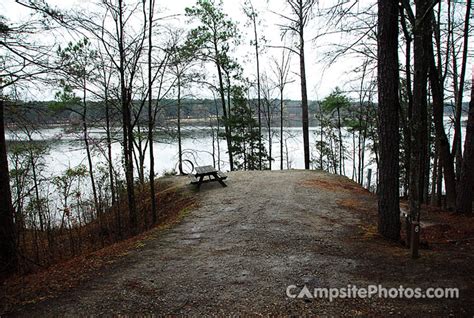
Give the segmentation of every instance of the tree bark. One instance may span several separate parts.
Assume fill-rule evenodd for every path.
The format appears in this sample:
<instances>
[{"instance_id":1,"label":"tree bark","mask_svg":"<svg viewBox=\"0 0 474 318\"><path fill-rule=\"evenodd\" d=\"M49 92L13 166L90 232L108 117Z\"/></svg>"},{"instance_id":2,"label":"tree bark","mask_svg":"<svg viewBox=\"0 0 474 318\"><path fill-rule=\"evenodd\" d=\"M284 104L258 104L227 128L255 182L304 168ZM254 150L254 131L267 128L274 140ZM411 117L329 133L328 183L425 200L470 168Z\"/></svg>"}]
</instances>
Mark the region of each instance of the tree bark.
<instances>
[{"instance_id":1,"label":"tree bark","mask_svg":"<svg viewBox=\"0 0 474 318\"><path fill-rule=\"evenodd\" d=\"M14 223L14 210L11 199L11 195L9 173L5 136L4 113L4 109L5 105L4 101L0 96L0 194L0 274L2 275L9 274L15 271L17 267L16 237Z\"/></svg>"},{"instance_id":2,"label":"tree bark","mask_svg":"<svg viewBox=\"0 0 474 318\"><path fill-rule=\"evenodd\" d=\"M227 121L229 115L226 108L225 97L225 92L223 80L222 69L219 56L219 51L217 46L217 42L215 39L214 43L214 47L216 58L216 62L215 62L217 69L219 85L219 93L222 105L223 110L224 124L226 138L229 160L230 171L234 170L232 149L231 138L231 133L229 125Z\"/></svg>"},{"instance_id":3,"label":"tree bark","mask_svg":"<svg viewBox=\"0 0 474 318\"><path fill-rule=\"evenodd\" d=\"M383 237L393 240L400 240L399 182L399 110L398 87L399 80L398 57L398 3L391 0L379 0L378 5L378 85L379 92L378 96L379 118L378 129L380 146L378 192L378 231Z\"/></svg>"},{"instance_id":4,"label":"tree bark","mask_svg":"<svg viewBox=\"0 0 474 318\"><path fill-rule=\"evenodd\" d=\"M408 100L406 112L405 113L401 107L401 121L403 130L403 134L404 160L404 171L405 169L403 186L404 190L404 195L408 195L409 182L410 160L411 145L410 130L409 123L411 122L411 118L413 106L412 77L411 70L411 61L412 57L411 50L413 39L411 34L407 26L406 20L404 14L402 14L400 19L402 27L403 32L406 40L405 64L406 80L406 92Z\"/></svg>"},{"instance_id":5,"label":"tree bark","mask_svg":"<svg viewBox=\"0 0 474 318\"><path fill-rule=\"evenodd\" d=\"M272 159L273 161L272 154L272 137L271 122L272 120L270 100L268 100L266 101L267 107L267 119L268 139L268 159L269 165L268 169L271 170L272 170Z\"/></svg>"},{"instance_id":6,"label":"tree bark","mask_svg":"<svg viewBox=\"0 0 474 318\"><path fill-rule=\"evenodd\" d=\"M340 112L340 108L338 105L337 110L338 129L339 147L339 174L342 175L344 174L345 176L345 171L343 151L343 146L342 131L341 116Z\"/></svg>"},{"instance_id":7,"label":"tree bark","mask_svg":"<svg viewBox=\"0 0 474 318\"><path fill-rule=\"evenodd\" d=\"M455 157L456 167L456 173L458 177L458 181L460 178L460 174L462 170L462 163L463 159L461 145L462 141L461 132L462 128L461 124L462 116L462 103L464 90L465 76L467 63L468 51L469 29L470 13L472 2L472 0L467 0L466 7L464 26L463 43L463 48L461 66L461 71L459 75L459 83L455 98L455 115L454 126L453 153ZM456 77L454 80L457 81ZM455 60L455 57L452 58ZM454 39L453 42L454 45Z\"/></svg>"},{"instance_id":8,"label":"tree bark","mask_svg":"<svg viewBox=\"0 0 474 318\"><path fill-rule=\"evenodd\" d=\"M440 163L443 168L446 193L446 204L448 209L454 209L456 200L456 188L455 173L453 163L453 157L450 151L450 145L444 127L444 96L439 76L439 71L435 63L433 52L431 50L430 59L430 69L429 76L432 94L433 104L433 117L435 128L436 137L438 144L439 157Z\"/></svg>"},{"instance_id":9,"label":"tree bark","mask_svg":"<svg viewBox=\"0 0 474 318\"><path fill-rule=\"evenodd\" d=\"M179 69L177 69L177 121L178 143L178 152L179 172L182 176L183 175L185 174L182 168L182 145L181 124L181 75L179 71Z\"/></svg>"},{"instance_id":10,"label":"tree bark","mask_svg":"<svg viewBox=\"0 0 474 318\"><path fill-rule=\"evenodd\" d=\"M412 258L418 258L420 230L419 224L420 218L420 209L423 198L427 160L428 131L427 126L427 91L428 73L431 44L431 13L430 0L415 0L416 16L413 27L414 39L414 71L413 102L412 119L410 124L411 132L411 143L409 181L409 205L411 226L410 239L410 245Z\"/></svg>"},{"instance_id":11,"label":"tree bark","mask_svg":"<svg viewBox=\"0 0 474 318\"><path fill-rule=\"evenodd\" d=\"M472 214L472 203L474 195L474 74L473 76L473 82L471 85L471 100L469 106L469 110L464 147L464 152L461 172L458 187L458 195L456 203L456 213Z\"/></svg>"},{"instance_id":12,"label":"tree bark","mask_svg":"<svg viewBox=\"0 0 474 318\"><path fill-rule=\"evenodd\" d=\"M309 138L309 131L308 108L307 88L306 79L305 60L304 45L304 27L303 23L300 23L299 35L300 37L300 48L299 52L300 60L300 75L301 85L302 107L302 119L303 139L304 155L304 159L305 169L310 169L310 161Z\"/></svg>"},{"instance_id":13,"label":"tree bark","mask_svg":"<svg viewBox=\"0 0 474 318\"><path fill-rule=\"evenodd\" d=\"M436 206L436 188L438 173L438 169L439 163L438 165L439 157L439 142L435 141L434 145L435 149L433 160L433 166L431 180L432 180L430 194L431 192L430 200L430 204L434 206L435 204Z\"/></svg>"},{"instance_id":14,"label":"tree bark","mask_svg":"<svg viewBox=\"0 0 474 318\"><path fill-rule=\"evenodd\" d=\"M259 142L259 149L262 149L262 143L261 122L261 96L260 85L261 87L260 80L260 68L259 53L259 49L257 29L256 19L254 15L252 15L252 18L254 33L255 48L256 58L257 84L257 102L258 120ZM262 151L259 151L259 170L262 170ZM270 166L271 164L271 159L270 161Z\"/></svg>"},{"instance_id":15,"label":"tree bark","mask_svg":"<svg viewBox=\"0 0 474 318\"><path fill-rule=\"evenodd\" d=\"M283 126L283 110L284 106L283 97L283 89L280 89L280 170L283 170L283 133L284 135Z\"/></svg>"},{"instance_id":16,"label":"tree bark","mask_svg":"<svg viewBox=\"0 0 474 318\"><path fill-rule=\"evenodd\" d=\"M116 202L115 185L114 179L113 164L112 149L111 126L111 112L110 114L111 109L109 101L108 82L104 85L104 99L106 114L106 137L107 147L108 169L110 186L111 196L111 202L113 206Z\"/></svg>"},{"instance_id":17,"label":"tree bark","mask_svg":"<svg viewBox=\"0 0 474 318\"><path fill-rule=\"evenodd\" d=\"M121 97L122 124L123 130L123 148L125 171L127 189L127 195L129 218L129 226L132 234L136 233L137 219L136 205L134 188L133 165L133 128L131 124L131 94L126 84L125 71L126 66L124 41L123 0L118 0L118 9L119 13L118 22L118 33L119 59L119 69L121 92Z\"/></svg>"},{"instance_id":18,"label":"tree bark","mask_svg":"<svg viewBox=\"0 0 474 318\"><path fill-rule=\"evenodd\" d=\"M152 53L153 45L152 41L153 21L154 0L150 0L149 5L149 14L148 43L148 131L149 153L150 160L149 183L152 214L152 224L155 224L157 220L157 209L155 195L155 181L154 158L154 152L153 135L155 122L154 117L152 101L153 96L152 93L153 76L152 71Z\"/></svg>"},{"instance_id":19,"label":"tree bark","mask_svg":"<svg viewBox=\"0 0 474 318\"><path fill-rule=\"evenodd\" d=\"M83 135L88 163L89 173L91 184L94 202L94 207L98 216L100 215L101 211L97 193L97 189L95 181L93 167L92 156L89 143L88 128L87 121L87 117L86 84L86 80L84 77L83 88L83 101L82 99L83 107L82 119L83 121ZM99 217L99 223L102 221Z\"/></svg>"}]
</instances>

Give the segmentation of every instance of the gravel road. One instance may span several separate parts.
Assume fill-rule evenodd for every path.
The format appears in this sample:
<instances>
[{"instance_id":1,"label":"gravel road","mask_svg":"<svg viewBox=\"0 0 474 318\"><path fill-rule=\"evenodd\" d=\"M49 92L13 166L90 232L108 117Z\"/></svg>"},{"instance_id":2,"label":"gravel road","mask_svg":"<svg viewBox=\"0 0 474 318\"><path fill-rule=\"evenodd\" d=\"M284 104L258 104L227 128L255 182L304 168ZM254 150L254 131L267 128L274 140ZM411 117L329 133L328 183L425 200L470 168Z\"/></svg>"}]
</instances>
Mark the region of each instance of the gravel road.
<instances>
[{"instance_id":1,"label":"gravel road","mask_svg":"<svg viewBox=\"0 0 474 318\"><path fill-rule=\"evenodd\" d=\"M406 268L407 262L397 257L393 267L372 264L384 263L381 254L371 254L371 245L359 239L364 221L362 216L343 207L337 202L355 197L366 200L373 205L375 201L372 195L363 191L348 191L310 185L312 181L351 184L347 179L320 172L295 170L291 171L233 172L228 174L227 189L217 183L204 184L196 194L199 206L178 225L161 233L155 238L147 241L118 262L89 281L59 297L25 307L15 314L22 316L55 315L64 316L114 314L144 314L148 313L177 315L262 314L353 315L379 314L411 315L414 307L426 313L448 314L461 309L454 301L417 303L397 300L367 299L341 299L331 302L326 299L291 299L286 296L287 285L296 285L295 292L305 285L309 287L344 287L348 284L399 283L392 272ZM415 275L437 275L425 271L414 269ZM186 178L176 178L176 182L188 187ZM378 243L374 248L382 248ZM384 281L385 273L389 278Z\"/></svg>"}]
</instances>

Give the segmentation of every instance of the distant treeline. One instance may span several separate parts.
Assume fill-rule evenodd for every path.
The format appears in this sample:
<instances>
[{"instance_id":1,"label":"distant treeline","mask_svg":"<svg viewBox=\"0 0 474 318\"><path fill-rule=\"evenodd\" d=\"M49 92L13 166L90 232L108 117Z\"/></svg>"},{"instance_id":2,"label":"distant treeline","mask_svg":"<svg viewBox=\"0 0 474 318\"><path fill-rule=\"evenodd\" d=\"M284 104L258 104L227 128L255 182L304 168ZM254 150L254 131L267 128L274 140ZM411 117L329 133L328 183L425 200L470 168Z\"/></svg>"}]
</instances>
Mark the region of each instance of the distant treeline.
<instances>
[{"instance_id":1,"label":"distant treeline","mask_svg":"<svg viewBox=\"0 0 474 318\"><path fill-rule=\"evenodd\" d=\"M56 107L56 101L35 101L25 102L17 101L8 103L5 112L7 125L13 126L23 121L45 126L80 123L81 119L79 113L83 105L73 106L66 108L62 108ZM186 119L202 119L193 124L207 125L209 117L213 117L217 115L222 116L216 112L221 109L218 100L206 99L185 99L181 101L181 110L184 123L186 123ZM301 126L301 100L284 100L285 110L285 121L288 126ZM166 99L159 102L160 108L157 124L163 124L169 120L173 120L177 118L177 101L174 99ZM105 119L105 108L103 102L91 101L88 104L87 120L91 123L102 123ZM319 101L309 101L310 126L319 124L318 115L320 110ZM120 124L120 111L118 103L111 115L112 123L116 124ZM449 116L453 114L454 105L445 104L445 115ZM145 123L147 119L147 114L145 110L141 110L139 118ZM140 108L140 101L134 101L134 108L138 111ZM256 108L257 100L251 100L249 105ZM280 101L275 99L273 102L275 108L279 106ZM467 112L468 106L467 102L463 104L463 109ZM280 119L273 115L275 124L278 124ZM377 107L376 103L372 103L372 107Z\"/></svg>"}]
</instances>

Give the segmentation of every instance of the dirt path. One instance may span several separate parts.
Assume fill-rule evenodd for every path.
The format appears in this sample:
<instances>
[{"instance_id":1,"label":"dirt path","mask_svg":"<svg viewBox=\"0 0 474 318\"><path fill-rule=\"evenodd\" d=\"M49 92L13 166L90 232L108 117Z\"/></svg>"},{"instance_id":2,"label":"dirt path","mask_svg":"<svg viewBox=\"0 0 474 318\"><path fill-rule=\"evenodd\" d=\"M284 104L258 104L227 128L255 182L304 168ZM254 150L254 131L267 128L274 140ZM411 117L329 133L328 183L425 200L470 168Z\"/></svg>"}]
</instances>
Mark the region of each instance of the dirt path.
<instances>
[{"instance_id":1,"label":"dirt path","mask_svg":"<svg viewBox=\"0 0 474 318\"><path fill-rule=\"evenodd\" d=\"M286 296L287 285L315 287L344 287L348 284L363 286L382 283L392 287L402 284L414 286L415 282L411 279L403 281L408 270L422 284L427 284L426 276L439 284L458 287L472 295L472 282L466 282L465 273L448 276L444 268L451 256L436 258L428 273L424 261L417 264L408 260L404 249L379 242L369 243L363 237L365 217L346 208L340 204L356 198L374 204L373 197L349 183L343 178L317 172L299 171L279 172L252 172L251 179L248 172L229 173L228 188L223 188L218 184L205 184L197 195L200 206L175 227L162 233L156 238L148 241L95 278L59 297L22 308L18 315L132 314L137 313L179 314L276 314L360 315L369 314L410 314L422 312L434 314L465 313L472 309L472 297L465 298L468 302L457 300L426 300L422 302L413 300L355 299L336 300L332 302L322 299L291 299Z\"/></svg>"}]
</instances>

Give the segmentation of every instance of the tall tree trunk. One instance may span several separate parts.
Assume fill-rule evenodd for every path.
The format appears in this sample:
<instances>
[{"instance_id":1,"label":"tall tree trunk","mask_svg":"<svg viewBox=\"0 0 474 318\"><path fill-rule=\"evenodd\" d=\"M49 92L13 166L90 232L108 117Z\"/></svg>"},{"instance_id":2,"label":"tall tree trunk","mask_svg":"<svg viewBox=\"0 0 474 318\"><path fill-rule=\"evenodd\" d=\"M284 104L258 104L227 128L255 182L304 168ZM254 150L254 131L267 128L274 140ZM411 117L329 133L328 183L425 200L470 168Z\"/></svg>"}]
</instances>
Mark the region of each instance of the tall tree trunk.
<instances>
[{"instance_id":1,"label":"tall tree trunk","mask_svg":"<svg viewBox=\"0 0 474 318\"><path fill-rule=\"evenodd\" d=\"M358 115L358 123L359 127L357 139L357 182L362 185L361 177L362 169L362 140L362 123L363 125L362 118L362 112L361 109ZM362 110L363 105L361 100L359 106Z\"/></svg>"},{"instance_id":2,"label":"tall tree trunk","mask_svg":"<svg viewBox=\"0 0 474 318\"><path fill-rule=\"evenodd\" d=\"M112 148L111 127L111 115L110 111L111 109L108 97L109 96L108 91L108 82L104 88L105 101L106 115L106 136L107 148L108 168L110 187L111 195L111 199L112 207L117 202L117 198L115 186L115 182L113 166ZM122 228L121 213L119 209L116 209L115 216L117 229L119 238L122 238Z\"/></svg>"},{"instance_id":3,"label":"tall tree trunk","mask_svg":"<svg viewBox=\"0 0 474 318\"><path fill-rule=\"evenodd\" d=\"M423 182L422 203L428 204L429 188L430 181L431 159L432 155L431 148L432 147L431 136L433 135L433 131L431 123L431 112L430 105L428 105L426 116L426 121L427 125L426 130L425 158L424 156L425 164L424 177Z\"/></svg>"},{"instance_id":4,"label":"tall tree trunk","mask_svg":"<svg viewBox=\"0 0 474 318\"><path fill-rule=\"evenodd\" d=\"M155 180L154 157L154 144L153 135L155 122L152 101L153 96L152 93L152 87L153 83L152 78L153 77L152 70L152 60L153 44L152 40L154 4L154 0L149 0L149 16L148 20L149 24L148 33L148 133L149 151L150 163L149 180L150 194L152 214L152 224L155 224L157 220L157 209L155 195Z\"/></svg>"},{"instance_id":5,"label":"tall tree trunk","mask_svg":"<svg viewBox=\"0 0 474 318\"><path fill-rule=\"evenodd\" d=\"M420 208L423 197L427 144L427 84L431 42L431 17L429 0L416 0L416 18L414 30L414 68L415 72L414 76L413 107L411 126L411 140L410 187L409 191L410 203L410 216L412 223L412 241L410 245L412 249L412 257L418 257L418 247L419 231Z\"/></svg>"},{"instance_id":6,"label":"tall tree trunk","mask_svg":"<svg viewBox=\"0 0 474 318\"><path fill-rule=\"evenodd\" d=\"M403 135L404 164L404 168L405 172L404 177L404 189L405 195L408 193L409 185L410 157L411 149L411 144L410 129L409 124L411 120L413 105L412 79L411 66L411 60L412 56L411 51L413 39L410 31L407 25L405 16L402 12L403 10L401 9L401 19L400 19L404 36L406 41L405 50L405 61L406 83L406 92L408 100L407 104L407 108L405 111L401 106L400 111Z\"/></svg>"},{"instance_id":7,"label":"tall tree trunk","mask_svg":"<svg viewBox=\"0 0 474 318\"><path fill-rule=\"evenodd\" d=\"M87 121L86 116L87 118L87 112L86 89L86 82L84 78L83 99L83 112L82 116L83 124L83 135L88 163L89 173L91 184L93 195L94 203L94 207L98 215L102 212L99 205L96 185L94 176L93 167L92 157L89 142L88 130ZM100 224L100 218L99 221Z\"/></svg>"},{"instance_id":8,"label":"tall tree trunk","mask_svg":"<svg viewBox=\"0 0 474 318\"><path fill-rule=\"evenodd\" d=\"M230 71L223 68L226 76L227 90L226 89L227 95L227 114L230 119L231 116L231 103L232 105L231 96L232 91L231 84L231 78ZM232 131L231 129L230 131Z\"/></svg>"},{"instance_id":9,"label":"tall tree trunk","mask_svg":"<svg viewBox=\"0 0 474 318\"><path fill-rule=\"evenodd\" d=\"M261 152L262 147L261 116L261 96L260 71L259 50L259 46L257 30L256 18L253 14L252 18L254 33L254 43L256 56L257 86L257 105L258 119L259 147L260 151L259 152L259 170L262 170L262 150ZM271 166L271 161L270 164Z\"/></svg>"},{"instance_id":10,"label":"tall tree trunk","mask_svg":"<svg viewBox=\"0 0 474 318\"><path fill-rule=\"evenodd\" d=\"M437 140L435 143L435 151L433 161L432 178L430 203L432 206L436 205L436 188L438 173L438 169L439 163L438 165L439 157L439 143Z\"/></svg>"},{"instance_id":11,"label":"tall tree trunk","mask_svg":"<svg viewBox=\"0 0 474 318\"><path fill-rule=\"evenodd\" d=\"M456 203L456 211L459 213L472 214L472 203L474 195L474 67L472 77L473 81L471 85L471 98L469 106L469 110L464 147L464 152L461 172L458 187L458 195Z\"/></svg>"},{"instance_id":12,"label":"tall tree trunk","mask_svg":"<svg viewBox=\"0 0 474 318\"><path fill-rule=\"evenodd\" d=\"M352 169L352 179L353 181L357 181L356 175L357 173L356 153L357 148L356 143L356 137L355 130L356 129L352 130L352 160L353 164Z\"/></svg>"},{"instance_id":13,"label":"tall tree trunk","mask_svg":"<svg viewBox=\"0 0 474 318\"><path fill-rule=\"evenodd\" d=\"M185 174L183 170L182 169L182 146L181 125L181 77L178 69L177 71L177 116L178 144L178 152L179 170L180 174Z\"/></svg>"},{"instance_id":14,"label":"tall tree trunk","mask_svg":"<svg viewBox=\"0 0 474 318\"><path fill-rule=\"evenodd\" d=\"M141 124L140 115L139 113L136 117L135 123L137 132L136 137L137 141L134 141L133 153L135 160L136 167L138 175L138 179L141 185L145 185L145 169L144 164L146 152L145 148L147 147L143 145L143 138Z\"/></svg>"},{"instance_id":15,"label":"tall tree trunk","mask_svg":"<svg viewBox=\"0 0 474 318\"><path fill-rule=\"evenodd\" d=\"M323 152L324 148L323 146L324 138L324 134L323 136L324 131L323 124L324 114L320 103L319 106L319 118L320 140L320 144L319 159L320 169L324 171L324 164L323 160L324 156ZM328 167L328 172L329 170L329 165ZM329 159L328 157L328 161L329 163Z\"/></svg>"},{"instance_id":16,"label":"tall tree trunk","mask_svg":"<svg viewBox=\"0 0 474 318\"><path fill-rule=\"evenodd\" d=\"M44 230L44 224L43 207L40 200L39 186L38 177L36 169L36 166L34 158L35 154L33 153L35 152L30 149L30 154L29 152L32 174L33 182L33 186L35 194L35 198L36 202L35 204L39 220L40 230L42 233ZM28 132L29 141L32 141L31 135ZM36 229L35 232L35 240L37 245L37 240L36 235L37 237Z\"/></svg>"},{"instance_id":17,"label":"tall tree trunk","mask_svg":"<svg viewBox=\"0 0 474 318\"><path fill-rule=\"evenodd\" d=\"M272 170L272 160L273 162L272 153L272 138L271 123L272 117L270 112L271 110L270 111L271 104L270 106L271 101L267 100L266 102L267 106L267 119L268 139L268 154L269 170ZM261 149L259 153L263 152L261 151Z\"/></svg>"},{"instance_id":18,"label":"tall tree trunk","mask_svg":"<svg viewBox=\"0 0 474 318\"><path fill-rule=\"evenodd\" d=\"M280 170L283 170L283 140L284 136L283 125L283 110L284 106L283 97L283 89L280 89L280 159Z\"/></svg>"},{"instance_id":19,"label":"tall tree trunk","mask_svg":"<svg viewBox=\"0 0 474 318\"><path fill-rule=\"evenodd\" d=\"M216 65L218 74L219 88L219 93L223 110L224 125L227 145L229 160L230 171L234 170L233 158L231 138L231 133L229 125L227 120L229 115L226 108L225 97L225 92L223 80L222 69L219 57L219 52L216 41L214 41L214 47L216 58Z\"/></svg>"},{"instance_id":20,"label":"tall tree trunk","mask_svg":"<svg viewBox=\"0 0 474 318\"><path fill-rule=\"evenodd\" d=\"M310 169L310 160L309 137L309 130L308 107L307 89L306 76L305 64L304 41L304 27L303 23L300 23L299 34L300 40L299 38L300 46L299 50L300 62L300 73L301 87L302 109L302 119L303 139L304 155L304 159L305 169Z\"/></svg>"},{"instance_id":21,"label":"tall tree trunk","mask_svg":"<svg viewBox=\"0 0 474 318\"><path fill-rule=\"evenodd\" d=\"M463 48L461 66L461 71L459 75L459 83L458 88L456 93L455 104L454 136L453 143L453 153L455 157L456 167L456 172L459 181L462 168L462 152L461 145L462 141L461 132L462 128L461 124L462 116L462 105L464 89L465 77L467 62L468 47L469 33L470 12L472 3L472 0L467 0L464 24L463 44ZM455 77L454 81L458 80ZM455 60L455 57L452 58Z\"/></svg>"},{"instance_id":22,"label":"tall tree trunk","mask_svg":"<svg viewBox=\"0 0 474 318\"><path fill-rule=\"evenodd\" d=\"M436 206L441 207L442 205L442 190L443 172L443 168L441 162L441 160L438 160L438 167L437 171L438 175L437 175L436 194Z\"/></svg>"},{"instance_id":23,"label":"tall tree trunk","mask_svg":"<svg viewBox=\"0 0 474 318\"><path fill-rule=\"evenodd\" d=\"M437 142L439 151L439 157L440 163L443 168L446 193L446 203L448 209L454 209L456 200L456 188L455 173L453 163L453 157L450 150L450 145L444 127L444 95L439 76L439 71L436 65L433 52L431 50L430 55L430 69L429 76L432 94L433 104L433 117Z\"/></svg>"},{"instance_id":24,"label":"tall tree trunk","mask_svg":"<svg viewBox=\"0 0 474 318\"><path fill-rule=\"evenodd\" d=\"M131 122L131 109L132 107L131 92L128 88L126 91L126 113L127 139L128 144L127 148L128 164L126 171L127 181L127 190L129 206L129 223L132 234L136 234L138 229L137 228L137 214L135 193L133 156L134 152L134 143L133 126Z\"/></svg>"},{"instance_id":25,"label":"tall tree trunk","mask_svg":"<svg viewBox=\"0 0 474 318\"><path fill-rule=\"evenodd\" d=\"M324 154L323 155L324 146L323 148L324 136L323 134L324 132L323 124L324 114L320 104L319 106L319 112L320 118L319 116L319 121L320 127L319 125L320 131L320 146L319 157L320 169L324 171L324 164L323 160ZM329 165L328 167L328 172L329 170ZM329 159L328 157L328 161L329 163Z\"/></svg>"},{"instance_id":26,"label":"tall tree trunk","mask_svg":"<svg viewBox=\"0 0 474 318\"><path fill-rule=\"evenodd\" d=\"M106 116L106 135L107 151L108 169L110 186L111 196L111 202L113 206L116 201L115 185L114 178L113 164L112 149L111 126L111 118L109 98L108 89L108 84L106 84L104 88L104 93Z\"/></svg>"},{"instance_id":27,"label":"tall tree trunk","mask_svg":"<svg viewBox=\"0 0 474 318\"><path fill-rule=\"evenodd\" d=\"M16 269L18 260L17 258L15 229L14 222L14 209L12 204L9 174L5 135L4 112L5 102L0 95L0 194L0 274L8 274L14 272Z\"/></svg>"},{"instance_id":28,"label":"tall tree trunk","mask_svg":"<svg viewBox=\"0 0 474 318\"><path fill-rule=\"evenodd\" d=\"M339 147L339 174L342 175L344 174L345 176L345 168L344 161L343 148L342 129L341 118L340 109L338 105L337 110L338 129Z\"/></svg>"},{"instance_id":29,"label":"tall tree trunk","mask_svg":"<svg viewBox=\"0 0 474 318\"><path fill-rule=\"evenodd\" d=\"M398 59L398 3L391 0L379 0L378 5L378 83L379 94L378 98L379 116L378 131L379 135L380 155L378 165L379 169L378 192L378 232L386 238L393 240L400 240L399 181L399 115L398 84L399 80Z\"/></svg>"},{"instance_id":30,"label":"tall tree trunk","mask_svg":"<svg viewBox=\"0 0 474 318\"><path fill-rule=\"evenodd\" d=\"M221 166L220 147L220 143L219 139L220 129L219 110L217 101L216 100L215 95L214 98L216 115L216 136L217 154L217 169L220 170L221 170L220 164Z\"/></svg>"},{"instance_id":31,"label":"tall tree trunk","mask_svg":"<svg viewBox=\"0 0 474 318\"><path fill-rule=\"evenodd\" d=\"M123 135L123 150L126 182L127 188L127 195L129 218L129 226L132 234L136 233L137 217L136 205L134 188L133 165L133 128L131 124L131 93L129 88L127 88L125 74L125 70L126 66L124 41L123 0L118 0L118 32L119 60L119 72L120 78L121 100L122 121Z\"/></svg>"}]
</instances>

